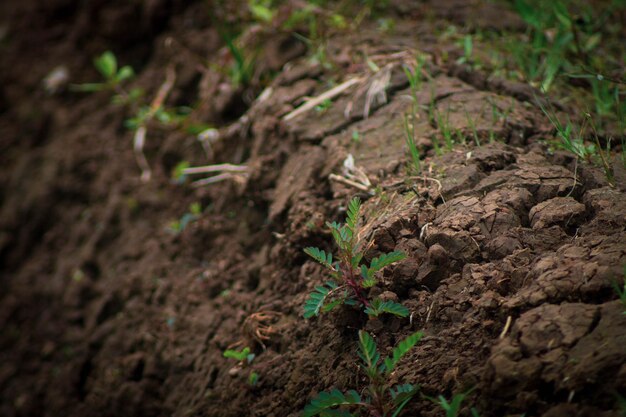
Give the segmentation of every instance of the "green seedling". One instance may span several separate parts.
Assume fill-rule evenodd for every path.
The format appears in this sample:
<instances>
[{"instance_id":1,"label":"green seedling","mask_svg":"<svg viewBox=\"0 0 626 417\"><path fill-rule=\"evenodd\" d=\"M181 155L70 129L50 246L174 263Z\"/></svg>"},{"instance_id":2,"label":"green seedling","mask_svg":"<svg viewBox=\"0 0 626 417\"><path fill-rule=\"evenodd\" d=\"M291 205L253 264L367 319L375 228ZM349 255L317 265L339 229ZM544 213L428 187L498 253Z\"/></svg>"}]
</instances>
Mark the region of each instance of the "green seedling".
<instances>
[{"instance_id":1,"label":"green seedling","mask_svg":"<svg viewBox=\"0 0 626 417\"><path fill-rule=\"evenodd\" d=\"M258 382L259 378L259 377L258 373L253 371L253 372L250 373L248 377L248 385L252 386L256 386Z\"/></svg>"},{"instance_id":2,"label":"green seedling","mask_svg":"<svg viewBox=\"0 0 626 417\"><path fill-rule=\"evenodd\" d=\"M134 72L131 66L123 66L118 69L118 64L115 55L110 51L106 51L101 55L94 59L94 65L105 81L98 83L90 83L74 85L70 88L75 91L86 92L93 92L107 90L111 90L115 91L122 82L130 79L134 76Z\"/></svg>"},{"instance_id":3,"label":"green seedling","mask_svg":"<svg viewBox=\"0 0 626 417\"><path fill-rule=\"evenodd\" d=\"M234 359L243 364L251 364L255 357L255 353L251 353L251 349L248 347L246 347L241 350L228 349L222 353L225 358Z\"/></svg>"},{"instance_id":4,"label":"green seedling","mask_svg":"<svg viewBox=\"0 0 626 417\"><path fill-rule=\"evenodd\" d=\"M200 216L202 212L202 208L200 204L196 202L197 203L192 203L189 207L189 211L186 213L178 220L171 222L168 229L172 232L177 235L183 232L189 224L197 220Z\"/></svg>"},{"instance_id":5,"label":"green seedling","mask_svg":"<svg viewBox=\"0 0 626 417\"><path fill-rule=\"evenodd\" d=\"M414 124L415 118L413 117L411 122L409 122L409 118L406 114L404 117L404 128L405 140L409 153L411 159L411 163L409 166L409 170L412 174L417 175L421 170L420 152L415 141L415 126Z\"/></svg>"},{"instance_id":6,"label":"green seedling","mask_svg":"<svg viewBox=\"0 0 626 417\"><path fill-rule=\"evenodd\" d=\"M464 393L460 393L454 394L451 400L449 401L442 395L440 395L436 398L424 395L424 397L431 401L437 405L445 411L446 417L458 417L461 410L461 405L465 398L474 390L470 388L470 390ZM473 407L471 411L473 417L479 417L478 413Z\"/></svg>"},{"instance_id":7,"label":"green seedling","mask_svg":"<svg viewBox=\"0 0 626 417\"><path fill-rule=\"evenodd\" d=\"M425 63L424 59L421 55L417 55L416 60L415 69L412 69L406 65L402 66L410 86L411 96L413 102L413 106L415 110L417 103L417 94L421 88L423 82L422 73L423 68Z\"/></svg>"},{"instance_id":8,"label":"green seedling","mask_svg":"<svg viewBox=\"0 0 626 417\"><path fill-rule=\"evenodd\" d=\"M186 169L190 167L190 163L187 161L180 161L172 170L171 176L173 181L178 184L183 184L186 180L186 176L184 172Z\"/></svg>"},{"instance_id":9,"label":"green seedling","mask_svg":"<svg viewBox=\"0 0 626 417\"><path fill-rule=\"evenodd\" d=\"M250 11L253 17L258 21L262 23L271 23L276 15L277 10L272 7L272 0L249 0L248 5Z\"/></svg>"},{"instance_id":10,"label":"green seedling","mask_svg":"<svg viewBox=\"0 0 626 417\"><path fill-rule=\"evenodd\" d=\"M370 300L365 292L377 283L376 273L391 264L405 258L404 253L396 251L381 255L373 259L369 266L361 262L364 255L363 243L358 240L360 205L360 199L356 197L349 202L346 224L327 223L338 248L337 260L333 260L333 255L315 247L306 247L304 252L329 270L333 280L316 287L304 304L304 318L310 318L329 311L341 304L360 306L370 316L377 316L383 313L388 313L403 317L408 316L409 312L407 308L392 301Z\"/></svg>"},{"instance_id":11,"label":"green seedling","mask_svg":"<svg viewBox=\"0 0 626 417\"><path fill-rule=\"evenodd\" d=\"M472 119L466 109L465 113L467 122L470 127L476 146L480 147L481 145L478 133L475 122L476 121Z\"/></svg>"},{"instance_id":12,"label":"green seedling","mask_svg":"<svg viewBox=\"0 0 626 417\"><path fill-rule=\"evenodd\" d=\"M457 61L458 64L468 64L472 61L471 60L473 52L473 41L472 36L468 34L468 35L464 36L462 44L464 53L462 57L460 57Z\"/></svg>"},{"instance_id":13,"label":"green seedling","mask_svg":"<svg viewBox=\"0 0 626 417\"><path fill-rule=\"evenodd\" d=\"M597 132L589 114L581 126L577 126L568 119L564 126L552 111L548 111L544 106L540 107L553 126L556 131L559 140L556 144L556 146L573 154L578 158L590 164L595 164L601 166L609 183L614 184L613 169L610 160L610 140L608 140L604 149L601 144ZM584 139L584 133L587 121L591 124L591 129L593 130L595 143L587 144Z\"/></svg>"},{"instance_id":14,"label":"green seedling","mask_svg":"<svg viewBox=\"0 0 626 417\"><path fill-rule=\"evenodd\" d=\"M392 355L382 361L375 342L371 336L365 331L359 331L359 349L358 354L362 362L361 367L369 378L369 385L363 398L357 391L353 390L343 393L337 389L327 392L322 392L306 406L303 413L304 417L312 417L317 415L326 416L353 416L346 408L359 408L367 410L367 415L385 417L398 417L405 406L418 391L420 387L410 384L391 386L389 380L391 374L403 356L407 354L419 341L422 337L422 332L416 332L399 343L392 351Z\"/></svg>"},{"instance_id":15,"label":"green seedling","mask_svg":"<svg viewBox=\"0 0 626 417\"><path fill-rule=\"evenodd\" d=\"M256 356L251 351L250 347L244 347L242 350L228 349L222 353L225 358L236 360L241 368L251 365ZM257 372L251 371L248 376L247 380L247 384L252 387L258 383L259 376Z\"/></svg>"},{"instance_id":16,"label":"green seedling","mask_svg":"<svg viewBox=\"0 0 626 417\"><path fill-rule=\"evenodd\" d=\"M151 106L145 105L140 107L134 117L127 119L124 123L125 127L131 130L136 130L141 126L146 126L149 121L154 119L162 125L164 126L179 125L187 118L191 110L190 108L183 106L172 109L167 109L161 105L155 109Z\"/></svg>"}]
</instances>

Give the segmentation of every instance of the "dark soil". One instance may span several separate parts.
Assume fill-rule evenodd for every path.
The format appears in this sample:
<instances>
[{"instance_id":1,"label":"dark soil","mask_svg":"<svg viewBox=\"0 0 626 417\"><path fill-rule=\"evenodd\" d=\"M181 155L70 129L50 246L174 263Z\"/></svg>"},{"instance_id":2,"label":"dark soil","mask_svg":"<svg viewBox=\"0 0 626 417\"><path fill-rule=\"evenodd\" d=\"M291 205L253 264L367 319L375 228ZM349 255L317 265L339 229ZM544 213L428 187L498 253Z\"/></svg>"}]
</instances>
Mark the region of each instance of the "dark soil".
<instances>
[{"instance_id":1,"label":"dark soil","mask_svg":"<svg viewBox=\"0 0 626 417\"><path fill-rule=\"evenodd\" d=\"M610 186L602 172L565 154L551 154L542 140L552 132L527 85L490 79L458 66L440 64L441 46L434 47L434 28L446 19L497 30L521 30L519 19L492 2L394 2L396 30L388 36L365 24L358 32L331 35L327 49L337 68L333 73L306 59L303 45L288 35L262 29L249 36L261 49L257 75L276 73L262 99L251 100L262 88L232 89L224 75L205 63L224 65L225 50L206 3L173 0L89 2L23 0L0 3L0 64L0 416L296 416L319 390L364 388L366 379L356 365L357 330L368 329L384 352L410 333L422 329L426 336L400 365L393 379L419 384L424 394L448 396L475 387L467 402L486 416L619 416L616 394L626 395L626 317L611 284L622 278L626 252L626 173L616 163L616 186ZM323 221L344 219L346 202L356 194L364 200L364 238L376 242L366 256L402 249L409 257L386 270L378 292L388 291L411 311L411 320L387 317L372 321L346 308L307 322L301 308L308 293L325 278L324 271L301 251L309 245L333 249ZM151 181L142 182L124 120L129 117L124 108L110 104L110 94L45 93L41 80L57 66L66 66L73 84L99 79L90 60L107 48L115 51L120 62L131 64L139 75L134 82L152 97L164 80L166 67L172 63L178 75L167 104L197 104L192 119L217 126L221 135L208 155L193 135L157 126L149 129L145 151L152 170ZM416 95L421 106L415 128L426 155L423 176L408 175L402 118L412 105L402 64L415 49L428 51L435 105L467 139L467 145L437 157L432 147L438 131L427 115L432 92L426 84ZM314 110L287 121L283 117L304 101L329 89L330 76L338 83L367 73L364 54L390 73L386 101L375 101L364 119L368 80L347 90L325 111ZM249 177L198 188L173 183L170 170L182 159L196 165L226 162L247 164ZM374 196L328 178L339 173L349 153L378 189ZM257 357L247 370L222 357L222 352L236 343L253 347ZM167 230L196 201L206 209L179 234ZM444 412L417 396L402 415L439 416ZM258 312L266 312L274 333L263 344L252 336ZM256 386L246 384L251 370L260 375ZM507 116L493 120L492 108Z\"/></svg>"}]
</instances>

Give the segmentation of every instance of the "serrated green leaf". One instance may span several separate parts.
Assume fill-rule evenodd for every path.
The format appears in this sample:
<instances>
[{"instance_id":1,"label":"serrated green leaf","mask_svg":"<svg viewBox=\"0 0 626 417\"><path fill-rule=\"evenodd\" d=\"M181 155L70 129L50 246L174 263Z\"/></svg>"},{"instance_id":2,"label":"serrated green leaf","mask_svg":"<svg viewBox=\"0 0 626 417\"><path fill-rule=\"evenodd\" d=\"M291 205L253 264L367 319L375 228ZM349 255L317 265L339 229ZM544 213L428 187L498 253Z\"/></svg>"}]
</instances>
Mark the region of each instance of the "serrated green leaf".
<instances>
[{"instance_id":1,"label":"serrated green leaf","mask_svg":"<svg viewBox=\"0 0 626 417\"><path fill-rule=\"evenodd\" d=\"M315 247L308 247L304 249L305 253L314 259L321 264L332 270L336 270L335 269L332 264L333 260L332 254L319 249Z\"/></svg>"},{"instance_id":2,"label":"serrated green leaf","mask_svg":"<svg viewBox=\"0 0 626 417\"><path fill-rule=\"evenodd\" d=\"M364 254L360 252L353 255L351 262L352 267L355 269L359 268L359 265L362 259L363 255Z\"/></svg>"},{"instance_id":3,"label":"serrated green leaf","mask_svg":"<svg viewBox=\"0 0 626 417\"><path fill-rule=\"evenodd\" d=\"M379 315L383 313L387 313L395 315L399 317L407 317L409 314L409 310L404 306L400 304L393 301L382 301L378 299L372 301L369 307L365 309L365 313L371 316L377 317Z\"/></svg>"},{"instance_id":4,"label":"serrated green leaf","mask_svg":"<svg viewBox=\"0 0 626 417\"><path fill-rule=\"evenodd\" d=\"M359 214L361 203L360 199L358 197L354 197L350 202L348 206L346 223L353 233L355 231L358 221Z\"/></svg>"},{"instance_id":5,"label":"serrated green leaf","mask_svg":"<svg viewBox=\"0 0 626 417\"><path fill-rule=\"evenodd\" d=\"M374 274L382 269L387 266L395 262L405 259L406 255L402 252L398 251L394 251L389 253L380 255L379 257L372 259L370 266L367 271L367 279L372 278Z\"/></svg>"},{"instance_id":6,"label":"serrated green leaf","mask_svg":"<svg viewBox=\"0 0 626 417\"><path fill-rule=\"evenodd\" d=\"M390 374L403 356L411 350L419 341L422 338L423 334L422 332L416 332L406 338L402 341L394 348L392 352L392 356L385 359L384 363L385 373Z\"/></svg>"},{"instance_id":7,"label":"serrated green leaf","mask_svg":"<svg viewBox=\"0 0 626 417\"><path fill-rule=\"evenodd\" d=\"M304 312L303 316L307 319L319 315L320 311L324 305L327 297L331 291L338 287L334 282L330 281L324 285L315 287L315 290L309 294L309 298L305 301L304 308Z\"/></svg>"},{"instance_id":8,"label":"serrated green leaf","mask_svg":"<svg viewBox=\"0 0 626 417\"><path fill-rule=\"evenodd\" d=\"M330 412L332 408L344 405L349 405L361 403L360 395L355 391L351 390L344 394L340 391L335 389L329 392L322 392L305 407L303 415L305 417L311 417ZM334 414L326 414L330 416Z\"/></svg>"},{"instance_id":9,"label":"serrated green leaf","mask_svg":"<svg viewBox=\"0 0 626 417\"><path fill-rule=\"evenodd\" d=\"M374 370L380 358L380 354L377 352L377 348L374 339L367 332L360 330L359 333L359 351L358 353L364 364L366 369L370 370Z\"/></svg>"},{"instance_id":10,"label":"serrated green leaf","mask_svg":"<svg viewBox=\"0 0 626 417\"><path fill-rule=\"evenodd\" d=\"M94 60L94 65L99 72L108 80L112 80L117 72L117 61L115 55L110 51L106 51L100 56Z\"/></svg>"}]
</instances>

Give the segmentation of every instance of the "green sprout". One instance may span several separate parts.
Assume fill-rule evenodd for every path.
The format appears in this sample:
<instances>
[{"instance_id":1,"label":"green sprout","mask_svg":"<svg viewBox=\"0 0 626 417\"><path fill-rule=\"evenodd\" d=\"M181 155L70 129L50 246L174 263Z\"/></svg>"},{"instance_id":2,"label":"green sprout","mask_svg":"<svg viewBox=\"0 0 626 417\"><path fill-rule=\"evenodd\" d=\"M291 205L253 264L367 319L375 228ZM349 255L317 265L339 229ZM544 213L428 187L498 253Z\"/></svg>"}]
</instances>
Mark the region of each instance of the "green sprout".
<instances>
[{"instance_id":1,"label":"green sprout","mask_svg":"<svg viewBox=\"0 0 626 417\"><path fill-rule=\"evenodd\" d=\"M306 406L303 413L304 417L340 415L345 416L353 416L346 408L363 408L368 411L368 415L384 417L398 417L406 405L418 391L420 387L410 384L391 386L389 378L395 368L402 358L418 343L422 336L422 332L416 332L400 342L393 350L391 356L381 361L381 357L374 340L371 335L364 331L359 331L359 348L358 355L362 362L361 366L370 381L364 397L355 390L350 390L344 393L336 389L329 392L322 392Z\"/></svg>"},{"instance_id":2,"label":"green sprout","mask_svg":"<svg viewBox=\"0 0 626 417\"><path fill-rule=\"evenodd\" d=\"M425 395L423 396L437 405L445 411L446 417L458 417L461 409L461 404L465 399L474 389L470 389L469 391L462 393L458 393L453 395L452 399L449 402L442 394L435 398ZM473 417L480 417L476 409L472 408L471 411Z\"/></svg>"},{"instance_id":3,"label":"green sprout","mask_svg":"<svg viewBox=\"0 0 626 417\"><path fill-rule=\"evenodd\" d=\"M197 220L200 216L202 212L202 208L200 203L194 202L189 207L189 211L184 214L179 220L172 221L169 225L168 230L177 235L183 232L189 224Z\"/></svg>"},{"instance_id":4,"label":"green sprout","mask_svg":"<svg viewBox=\"0 0 626 417\"><path fill-rule=\"evenodd\" d=\"M409 154L411 158L411 163L409 166L409 170L414 174L418 174L421 169L420 153L415 141L415 129L414 122L415 118L413 116L413 121L409 122L409 117L405 115L404 120L404 127L405 139Z\"/></svg>"},{"instance_id":5,"label":"green sprout","mask_svg":"<svg viewBox=\"0 0 626 417\"><path fill-rule=\"evenodd\" d=\"M134 72L131 66L123 66L118 69L118 64L115 55L110 51L106 51L101 55L94 59L94 65L104 79L104 82L79 84L71 87L73 91L88 92L93 92L107 90L113 90L115 91L122 82L130 79L134 76ZM139 91L138 89L134 94L137 95Z\"/></svg>"},{"instance_id":6,"label":"green sprout","mask_svg":"<svg viewBox=\"0 0 626 417\"><path fill-rule=\"evenodd\" d=\"M248 347L246 347L241 350L228 349L222 353L225 358L234 359L241 363L251 364L255 357L255 353L251 353L251 349Z\"/></svg>"},{"instance_id":7,"label":"green sprout","mask_svg":"<svg viewBox=\"0 0 626 417\"><path fill-rule=\"evenodd\" d=\"M406 317L409 313L408 309L400 304L392 301L370 300L365 292L377 283L376 273L392 263L402 260L406 257L404 253L396 251L380 255L372 260L369 266L361 262L364 255L363 243L358 240L358 225L360 210L360 199L356 197L349 202L346 224L327 223L338 248L338 260L334 261L333 255L315 247L306 247L304 252L329 270L332 280L315 288L306 301L304 307L304 318L310 318L331 310L335 307L342 304L360 306L368 316L375 317L383 313L389 313L401 317Z\"/></svg>"}]
</instances>

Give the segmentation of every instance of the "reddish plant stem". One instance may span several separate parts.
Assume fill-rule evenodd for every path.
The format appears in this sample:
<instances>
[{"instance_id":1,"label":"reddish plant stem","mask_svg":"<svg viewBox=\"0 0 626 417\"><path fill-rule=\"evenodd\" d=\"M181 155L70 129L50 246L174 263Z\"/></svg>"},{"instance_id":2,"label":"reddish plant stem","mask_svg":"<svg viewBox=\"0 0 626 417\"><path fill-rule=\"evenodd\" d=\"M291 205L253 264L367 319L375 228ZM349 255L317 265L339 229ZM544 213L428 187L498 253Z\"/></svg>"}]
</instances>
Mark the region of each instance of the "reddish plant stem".
<instances>
[{"instance_id":1,"label":"reddish plant stem","mask_svg":"<svg viewBox=\"0 0 626 417\"><path fill-rule=\"evenodd\" d=\"M354 273L352 266L343 264L341 268L344 279L346 284L353 292L358 301L366 307L369 307L369 302L367 298L364 294L363 289Z\"/></svg>"}]
</instances>

